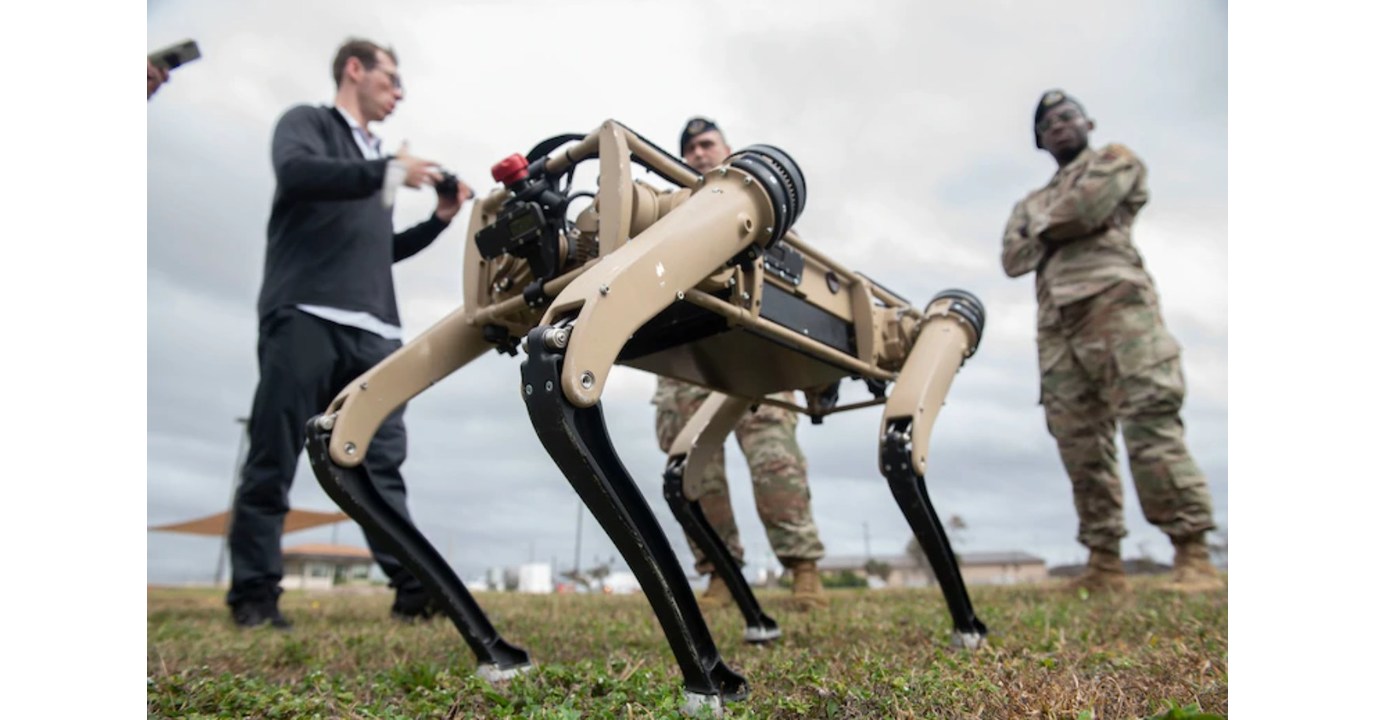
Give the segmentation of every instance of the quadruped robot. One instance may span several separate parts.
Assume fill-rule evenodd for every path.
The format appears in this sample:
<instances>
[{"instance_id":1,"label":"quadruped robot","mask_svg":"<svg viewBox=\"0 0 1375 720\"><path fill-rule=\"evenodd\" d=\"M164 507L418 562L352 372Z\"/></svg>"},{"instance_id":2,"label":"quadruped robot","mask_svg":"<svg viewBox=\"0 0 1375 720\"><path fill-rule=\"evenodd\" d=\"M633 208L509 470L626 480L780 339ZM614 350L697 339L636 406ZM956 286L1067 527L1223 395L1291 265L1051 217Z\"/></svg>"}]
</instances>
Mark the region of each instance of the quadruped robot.
<instances>
[{"instance_id":1,"label":"quadruped robot","mask_svg":"<svg viewBox=\"0 0 1375 720\"><path fill-rule=\"evenodd\" d=\"M520 389L535 431L550 455L634 572L666 636L684 678L687 710L744 699L749 684L723 661L665 533L618 457L600 412L600 398L612 367L623 365L704 386L714 391L670 447L663 492L677 520L719 570L744 616L748 642L767 642L780 636L778 624L764 612L723 543L706 521L696 499L703 468L742 415L756 403L776 404L820 418L838 412L882 404L878 464L939 581L953 621L952 644L971 649L981 645L988 631L975 614L949 542L927 494L924 476L934 422L958 369L979 345L985 313L977 298L960 290L941 291L922 311L861 273L848 270L790 232L808 199L803 174L788 154L770 145L753 145L733 154L720 166L703 175L614 120L587 135L558 135L492 168L500 187L475 203L466 238L463 305L348 385L307 427L307 450L314 472L329 495L418 577L476 655L480 676L497 682L530 668L529 655L504 640L436 549L376 491L362 461L377 427L396 408L492 348L516 357L523 349ZM864 381L873 399L840 405L838 387L846 378ZM599 174L597 191L571 191L575 169L594 160ZM632 162L674 185L665 191L631 177ZM771 400L769 393L801 389L806 406ZM570 204L588 196L592 202L570 219Z\"/></svg>"}]
</instances>

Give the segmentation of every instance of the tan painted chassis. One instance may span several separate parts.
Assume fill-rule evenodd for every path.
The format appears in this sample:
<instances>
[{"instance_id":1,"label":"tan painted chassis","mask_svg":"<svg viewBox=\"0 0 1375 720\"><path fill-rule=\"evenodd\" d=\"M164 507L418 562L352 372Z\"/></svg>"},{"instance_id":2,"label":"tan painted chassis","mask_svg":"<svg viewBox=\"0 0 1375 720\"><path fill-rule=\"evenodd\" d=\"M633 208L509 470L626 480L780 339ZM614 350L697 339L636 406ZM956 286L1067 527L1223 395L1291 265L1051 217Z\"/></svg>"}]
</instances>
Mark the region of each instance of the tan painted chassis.
<instances>
[{"instance_id":1,"label":"tan painted chassis","mask_svg":"<svg viewBox=\"0 0 1375 720\"><path fill-rule=\"evenodd\" d=\"M751 403L779 404L816 417L883 403L879 465L938 573L954 618L956 643L976 647L986 631L974 615L945 537L925 494L924 475L933 424L956 372L978 345L984 314L976 298L956 290L941 294L923 311L799 239L788 227L805 204L805 180L785 152L754 145L703 176L613 120L533 161L529 178L512 181L476 202L467 232L463 305L347 386L309 428L312 465L326 490L366 528L391 539L399 558L416 572L480 657L480 672L495 680L529 666L523 651L505 644L420 533L379 506L361 462L381 421L408 400L499 344L509 351L524 336L523 391L534 425L550 453L626 558L652 603L684 672L690 705L744 697L748 686L721 661L667 541L605 439L598 404L612 365L621 364L704 386L715 391L671 447L664 491L679 521L717 563L736 570L728 582L746 617L748 640L777 638L777 626L762 610L695 503L703 465ZM515 255L479 251L479 237L508 220L519 203L569 195L558 179L595 158L600 183L593 202L572 221L548 218L540 242L558 244L558 263L538 278L533 263ZM853 376L892 390L869 401L835 404L834 385ZM631 177L634 161L680 187L663 191ZM802 389L806 404L779 403L767 394ZM539 178L553 194L531 195Z\"/></svg>"}]
</instances>

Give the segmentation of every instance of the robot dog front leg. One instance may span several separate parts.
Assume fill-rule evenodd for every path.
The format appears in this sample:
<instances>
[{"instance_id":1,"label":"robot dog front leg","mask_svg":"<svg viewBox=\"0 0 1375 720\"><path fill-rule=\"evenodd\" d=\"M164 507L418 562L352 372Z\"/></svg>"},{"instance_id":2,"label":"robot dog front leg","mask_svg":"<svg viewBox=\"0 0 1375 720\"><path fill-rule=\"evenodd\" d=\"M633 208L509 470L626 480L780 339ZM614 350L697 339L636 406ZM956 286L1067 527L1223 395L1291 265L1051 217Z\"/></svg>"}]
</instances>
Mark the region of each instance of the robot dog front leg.
<instances>
[{"instance_id":1,"label":"robot dog front leg","mask_svg":"<svg viewBox=\"0 0 1375 720\"><path fill-rule=\"evenodd\" d=\"M419 530L386 502L376 488L363 461L368 446L381 422L400 406L426 388L492 348L477 328L470 324L462 307L352 382L323 413L307 423L307 452L315 475L329 496L412 572L455 625L477 658L479 675L492 682L508 678L531 667L528 653L502 639L457 575Z\"/></svg>"},{"instance_id":2,"label":"robot dog front leg","mask_svg":"<svg viewBox=\"0 0 1375 720\"><path fill-rule=\"evenodd\" d=\"M719 713L722 700L735 701L748 697L748 683L722 661L683 572L661 527L613 448L599 404L582 408L565 396L560 380L564 369L566 336L558 340L562 328L536 327L527 337L529 357L522 365L522 390L534 428L549 454L618 549L640 583L661 624L683 674L688 708L707 706Z\"/></svg>"}]
</instances>

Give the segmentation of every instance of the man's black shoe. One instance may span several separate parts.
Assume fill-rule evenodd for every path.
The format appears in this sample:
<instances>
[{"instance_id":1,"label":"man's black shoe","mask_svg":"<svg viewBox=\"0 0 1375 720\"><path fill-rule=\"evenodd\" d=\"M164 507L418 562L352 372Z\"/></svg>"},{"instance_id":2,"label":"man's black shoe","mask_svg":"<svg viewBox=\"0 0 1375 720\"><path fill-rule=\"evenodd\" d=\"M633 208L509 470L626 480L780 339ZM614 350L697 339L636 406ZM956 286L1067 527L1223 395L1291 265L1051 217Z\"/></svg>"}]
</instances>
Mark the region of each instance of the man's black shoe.
<instances>
[{"instance_id":1,"label":"man's black shoe","mask_svg":"<svg viewBox=\"0 0 1375 720\"><path fill-rule=\"evenodd\" d=\"M292 623L281 614L278 608L276 598L259 600L245 600L232 608L232 616L237 627L244 628L250 628L269 623L272 628L285 631L292 629Z\"/></svg>"},{"instance_id":2,"label":"man's black shoe","mask_svg":"<svg viewBox=\"0 0 1375 720\"><path fill-rule=\"evenodd\" d=\"M398 592L391 608L391 617L395 620L409 623L428 620L441 613L437 606L423 590L419 592Z\"/></svg>"}]
</instances>

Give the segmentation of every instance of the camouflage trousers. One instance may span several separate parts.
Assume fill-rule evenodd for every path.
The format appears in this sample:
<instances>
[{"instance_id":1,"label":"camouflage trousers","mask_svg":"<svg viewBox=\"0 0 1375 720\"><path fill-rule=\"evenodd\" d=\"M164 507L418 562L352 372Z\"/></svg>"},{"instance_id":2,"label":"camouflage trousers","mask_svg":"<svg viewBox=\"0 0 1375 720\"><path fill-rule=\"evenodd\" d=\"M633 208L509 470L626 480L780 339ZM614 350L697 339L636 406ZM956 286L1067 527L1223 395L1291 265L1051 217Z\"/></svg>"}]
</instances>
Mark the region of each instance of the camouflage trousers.
<instances>
[{"instance_id":1,"label":"camouflage trousers","mask_svg":"<svg viewBox=\"0 0 1375 720\"><path fill-rule=\"evenodd\" d=\"M797 414L768 404L760 406L755 410L746 412L733 431L747 461L752 478L756 508L774 552L784 565L790 567L797 561L821 559L825 550L812 516L806 472L806 461L796 440ZM724 542L734 560L743 565L744 553L730 500L722 447L717 449L703 475L699 503L705 517ZM703 388L661 377L654 399L656 409L656 432L660 448L666 453L688 421L711 393ZM689 536L689 542L699 574L711 573L714 568ZM772 396L780 400L791 400L789 393Z\"/></svg>"},{"instance_id":2,"label":"camouflage trousers","mask_svg":"<svg viewBox=\"0 0 1375 720\"><path fill-rule=\"evenodd\" d=\"M1165 328L1153 288L1123 281L1092 297L1060 307L1042 307L1038 324L1038 350L1041 375L1041 402L1071 483L1079 522L1078 541L1089 548L1115 550L1126 533L1123 518L1123 498L1115 438L1120 422L1136 492L1147 520L1173 538L1213 529L1211 498L1206 480L1187 450L1180 413L1185 393L1179 346Z\"/></svg>"}]
</instances>

